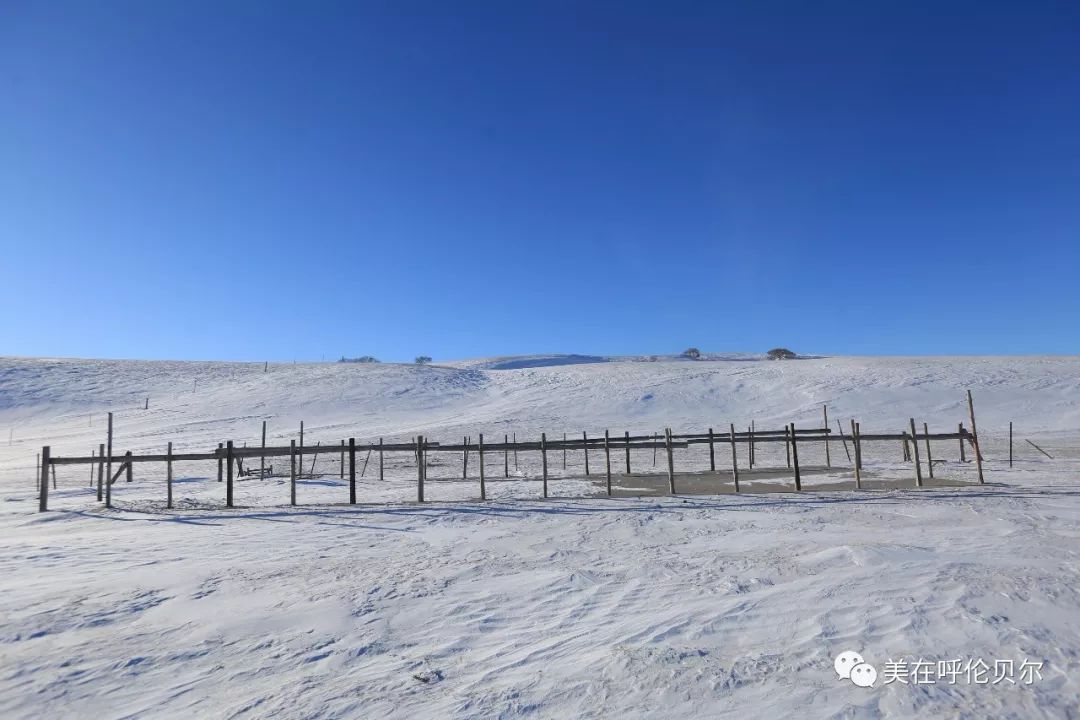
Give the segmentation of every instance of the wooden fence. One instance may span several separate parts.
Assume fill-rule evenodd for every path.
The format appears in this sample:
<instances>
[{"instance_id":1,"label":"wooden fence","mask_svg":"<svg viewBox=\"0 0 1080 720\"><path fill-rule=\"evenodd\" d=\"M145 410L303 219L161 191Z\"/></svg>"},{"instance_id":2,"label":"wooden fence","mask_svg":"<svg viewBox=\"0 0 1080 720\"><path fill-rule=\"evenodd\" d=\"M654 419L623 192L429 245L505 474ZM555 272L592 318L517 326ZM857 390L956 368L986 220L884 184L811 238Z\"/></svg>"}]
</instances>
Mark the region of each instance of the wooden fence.
<instances>
[{"instance_id":1,"label":"wooden fence","mask_svg":"<svg viewBox=\"0 0 1080 720\"><path fill-rule=\"evenodd\" d=\"M914 463L915 487L924 485L918 442L924 441L928 476L934 478L930 441L958 440L961 461L965 461L964 442L970 443L981 484L984 478L970 390L967 395L971 429L959 424L956 433L930 433L925 422L920 433L912 417L906 430L899 433L862 433L859 423L851 419L849 436L838 422L839 438L829 429L827 409L823 407L825 426L799 429L792 423L781 429L757 430L752 423L747 431L737 431L732 423L726 431L673 434L669 428L662 434L612 436L609 431L591 438L584 431L580 439L549 440L544 432L537 441L518 441L505 434L502 442L485 442L482 433L475 444L467 438L456 444L433 442L421 434L408 442L388 443L378 442L358 443L352 437L338 445L303 445L303 428L301 424L301 443L267 447L264 421L260 447L236 447L232 440L207 453L173 453L171 441L165 454L113 455L113 421L109 413L107 442L100 445L96 456L53 457L49 445L42 448L39 469L39 511L48 510L49 473L57 466L90 464L97 467L97 499L112 507L112 486L123 473L131 481L135 463L162 463L166 464L167 508L173 506L172 479L174 462L216 461L219 481L225 473L225 507L234 507L234 479L245 458L260 458L260 477L265 475L265 459L288 456L290 460L290 504L296 505L296 483L304 456L339 449L342 457L340 472L343 480L347 461L350 505L357 503L356 480L357 453L378 454L379 480L384 479L384 456L389 453L408 453L414 458L417 470L417 501L423 503L429 453L452 452L463 454L463 475L467 476L468 453L479 453L479 487L481 500L487 500L484 455L503 452L504 477L509 477L509 458L513 452L516 466L518 453L539 453L541 460L543 497L549 497L548 453L562 451L564 469L567 450L584 450L586 476L590 475L588 460L590 450L604 452L607 496L612 494L612 453L623 453L627 475L631 475L631 449L653 449L665 451L667 480L671 494L677 493L673 451L696 445L708 445L710 472L717 472L716 446L730 445L731 467L735 491L740 493L737 444L747 444L750 468L754 465L756 444L784 442L788 468L792 470L794 490L802 491L798 449L802 443L824 443L826 466L832 467L830 444L840 441L854 469L855 488L862 488L862 451L864 442L901 442L905 459ZM119 464L114 473L111 466Z\"/></svg>"}]
</instances>

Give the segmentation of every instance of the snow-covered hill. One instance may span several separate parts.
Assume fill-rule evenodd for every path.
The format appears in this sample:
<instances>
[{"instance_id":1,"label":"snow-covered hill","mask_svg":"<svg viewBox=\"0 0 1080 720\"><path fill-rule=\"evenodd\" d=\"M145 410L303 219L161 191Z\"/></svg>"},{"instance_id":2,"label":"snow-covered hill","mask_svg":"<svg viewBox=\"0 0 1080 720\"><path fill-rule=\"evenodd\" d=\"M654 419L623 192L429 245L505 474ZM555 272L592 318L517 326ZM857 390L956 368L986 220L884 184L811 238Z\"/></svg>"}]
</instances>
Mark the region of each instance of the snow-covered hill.
<instances>
[{"instance_id":1,"label":"snow-covered hill","mask_svg":"<svg viewBox=\"0 0 1080 720\"><path fill-rule=\"evenodd\" d=\"M268 365L257 364L0 358L0 717L120 717L1070 717L1080 708L1080 357L829 358L776 362L732 355L708 360L550 356L495 358L427 366L380 364ZM467 483L455 482L461 458L433 459L430 505L407 504L415 474L402 459L385 482L362 478L361 500L393 503L349 506L331 453L327 476L301 482L301 507L290 508L283 478L238 483L238 508L226 512L211 463L177 466L177 509L164 509L163 468L140 465L135 483L118 483L115 510L94 503L85 467L60 467L53 513L34 513L34 458L45 443L61 454L87 454L103 440L106 412L114 411L119 450L206 450L224 440L254 444L266 419L271 443L295 439L302 419L308 443L427 435L433 440L571 433L694 431L736 424L819 426L824 403L834 419L858 418L865 431L899 432L912 416L941 432L967 422L966 389L974 393L990 484L938 489L583 499L580 457L553 467L553 498L541 500L532 457L503 479L503 457L490 458L491 501L477 501L474 467ZM889 659L1041 661L1037 682L908 684L880 680ZM831 661L840 650L858 650L879 669L878 686L864 689L836 678ZM911 469L892 446L869 453L867 472L910 480ZM952 441L940 451L939 475L973 482ZM851 466L836 445L829 479L850 484ZM1010 469L1004 442L1010 420L1017 429L1017 458ZM1043 458L1020 438L1042 443L1056 458ZM774 446L763 460L783 466L782 450ZM701 449L682 463L708 463Z\"/></svg>"}]
</instances>

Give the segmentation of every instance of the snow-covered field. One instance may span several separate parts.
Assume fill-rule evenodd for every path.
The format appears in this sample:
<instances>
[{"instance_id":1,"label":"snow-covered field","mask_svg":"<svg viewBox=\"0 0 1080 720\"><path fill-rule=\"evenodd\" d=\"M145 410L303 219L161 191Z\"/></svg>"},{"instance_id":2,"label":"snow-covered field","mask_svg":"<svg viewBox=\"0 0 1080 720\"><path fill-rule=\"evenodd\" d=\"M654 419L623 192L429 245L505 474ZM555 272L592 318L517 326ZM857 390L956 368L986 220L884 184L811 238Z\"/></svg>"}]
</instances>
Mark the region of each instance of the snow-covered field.
<instances>
[{"instance_id":1,"label":"snow-covered field","mask_svg":"<svg viewBox=\"0 0 1080 720\"><path fill-rule=\"evenodd\" d=\"M1080 358L831 358L773 363L738 355L702 362L632 358L500 358L438 366L253 364L0 359L0 717L879 717L1079 717L1080 694ZM165 510L164 467L138 465L133 483L117 482L114 510L94 502L87 466L59 467L49 514L36 514L34 455L47 443L57 455L86 455L104 441L105 411L115 411L117 452L205 451L226 440L257 445L263 419L272 445L287 443L305 420L305 444L425 435L434 440L550 436L715 428L819 426L824 402L832 418L860 420L864 432L899 432L912 417L939 433L967 424L965 389L973 390L988 485L977 486L972 464L960 465L955 440L934 445L935 473L960 487L861 491L820 489L852 482L843 445L832 443L832 471L807 476L807 492L599 498L579 453L552 457L552 499L540 499L538 457L522 453L506 480L501 453L487 459L491 501L479 503L474 456L468 482L460 482L460 455L432 453L426 505L415 505L415 467L405 455L389 457L384 482L369 468L358 488L362 505L350 508L335 452L316 461L322 476L300 483L298 508L288 507L288 483L280 478L238 482L236 509L226 512L214 463L178 463L175 510ZM887 661L986 661L991 671L937 682L887 680ZM911 484L914 471L891 442L866 447L867 475ZM860 652L879 674L872 689L837 679L832 658L845 649ZM707 449L701 446L676 455L682 473L708 468ZM759 463L784 467L782 444L758 450ZM804 465L824 466L823 447L799 446ZM1016 426L1016 463L1009 469L1006 440L1009 420ZM1041 676L1026 684L1019 668L1024 660L1042 663ZM634 451L634 470L652 472L652 452ZM994 661L1013 661L1015 671L995 684ZM1024 437L1055 455L1043 458Z\"/></svg>"}]
</instances>

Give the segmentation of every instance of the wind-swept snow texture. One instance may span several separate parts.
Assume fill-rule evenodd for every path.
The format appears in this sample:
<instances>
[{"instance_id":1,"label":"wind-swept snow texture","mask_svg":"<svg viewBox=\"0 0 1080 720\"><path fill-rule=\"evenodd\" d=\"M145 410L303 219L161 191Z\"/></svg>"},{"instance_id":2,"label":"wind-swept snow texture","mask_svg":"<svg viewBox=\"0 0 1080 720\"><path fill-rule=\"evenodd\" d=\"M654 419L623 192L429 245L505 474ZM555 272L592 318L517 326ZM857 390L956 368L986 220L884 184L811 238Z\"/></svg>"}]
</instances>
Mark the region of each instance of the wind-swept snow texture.
<instances>
[{"instance_id":1,"label":"wind-swept snow texture","mask_svg":"<svg viewBox=\"0 0 1080 720\"><path fill-rule=\"evenodd\" d=\"M1080 717L1080 358L833 358L768 363L739 356L709 362L545 355L422 367L384 364L275 365L214 363L0 359L0 717L342 717L733 717ZM967 421L965 389L973 390L988 485L978 486L955 441L934 445L935 474L965 483L953 488L585 499L595 486L583 477L581 453L551 454L553 499L539 498L537 457L523 453L504 479L501 453L487 459L490 501L479 503L474 455L463 483L460 454L431 454L429 505L415 505L415 466L403 455L388 459L386 481L378 482L373 459L358 487L362 505L349 508L335 450L317 459L320 476L300 483L300 507L289 508L287 482L280 477L237 482L237 508L226 512L214 463L177 464L174 510L164 509L164 467L136 466L135 483L117 482L113 511L94 503L87 466L59 467L50 513L35 513L34 455L47 443L55 455L88 455L104 438L106 410L116 412L116 452L204 451L225 440L255 445L264 419L271 445L293 440L303 419L307 444L425 435L434 440L581 435L715 429L820 425L822 403L833 420L859 419L865 432L904 430L911 416L944 433ZM1042 662L1035 682L883 682L888 660ZM914 479L894 443L867 446L867 472L879 478ZM835 676L833 657L850 649L878 668L876 686L864 689ZM852 480L843 444L833 442L830 483ZM706 449L679 454L680 471L708 468ZM759 448L759 462L784 467L783 445ZM799 446L806 465L824 465L822 446ZM1009 469L1006 440L1009 420L1016 425L1016 462ZM635 451L634 466L652 472L652 452ZM1055 457L1042 456L1022 439L1031 438Z\"/></svg>"}]
</instances>

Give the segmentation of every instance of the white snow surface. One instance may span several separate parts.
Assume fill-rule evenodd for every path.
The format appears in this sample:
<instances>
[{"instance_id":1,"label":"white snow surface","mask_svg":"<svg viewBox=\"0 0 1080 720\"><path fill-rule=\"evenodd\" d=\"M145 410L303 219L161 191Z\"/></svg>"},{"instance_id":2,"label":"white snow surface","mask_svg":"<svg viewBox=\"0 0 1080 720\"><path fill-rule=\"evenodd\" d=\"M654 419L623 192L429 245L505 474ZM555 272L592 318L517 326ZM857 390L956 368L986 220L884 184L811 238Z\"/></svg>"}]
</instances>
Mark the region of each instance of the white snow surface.
<instances>
[{"instance_id":1,"label":"white snow surface","mask_svg":"<svg viewBox=\"0 0 1080 720\"><path fill-rule=\"evenodd\" d=\"M0 717L219 718L518 717L1080 717L1080 357L820 358L776 363L733 353L702 361L557 355L463 361L444 365L264 364L0 358ZM273 458L277 478L236 482L236 508L226 510L214 462L176 464L175 509L166 509L163 465L137 464L134 482L117 481L112 510L96 503L88 466L59 466L48 513L36 513L35 454L46 444L55 456L88 455L104 440L105 412L115 413L115 453L206 452L225 440L256 446L264 419L270 445L287 444L305 421L305 444L404 440L422 433L433 441L550 437L715 429L821 426L824 403L832 424L858 419L864 432L900 432L912 417L935 432L952 432L967 419L966 389L974 395L987 484L979 486L972 463L959 464L957 441L934 443L935 473L962 486L884 490L820 490L814 484L853 481L840 438L831 443L831 469L807 477L804 492L598 498L595 478L585 479L581 451L549 456L551 498L541 498L537 454L487 457L489 501L479 501L475 454L462 482L460 453L432 453L426 504L415 504L416 469L408 454L387 456L385 480L377 480L373 459L358 484L359 505L350 506L337 450L319 455L316 477L299 482L297 508L288 505L287 459ZM1034 683L883 683L887 660L1037 660L1043 668ZM914 470L892 442L865 447L868 475L913 481ZM879 670L877 686L863 689L836 677L832 658L856 650ZM706 445L676 453L680 470L708 470ZM785 468L783 444L760 447L759 464ZM824 466L822 445L799 446L804 465ZM637 450L634 466L652 472L652 452ZM1008 467L1008 422L1015 423L1014 467ZM594 474L603 471L603 453L591 453ZM724 473L731 454L718 451Z\"/></svg>"}]
</instances>

